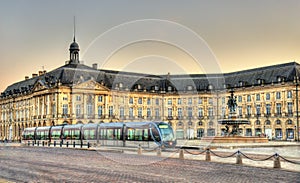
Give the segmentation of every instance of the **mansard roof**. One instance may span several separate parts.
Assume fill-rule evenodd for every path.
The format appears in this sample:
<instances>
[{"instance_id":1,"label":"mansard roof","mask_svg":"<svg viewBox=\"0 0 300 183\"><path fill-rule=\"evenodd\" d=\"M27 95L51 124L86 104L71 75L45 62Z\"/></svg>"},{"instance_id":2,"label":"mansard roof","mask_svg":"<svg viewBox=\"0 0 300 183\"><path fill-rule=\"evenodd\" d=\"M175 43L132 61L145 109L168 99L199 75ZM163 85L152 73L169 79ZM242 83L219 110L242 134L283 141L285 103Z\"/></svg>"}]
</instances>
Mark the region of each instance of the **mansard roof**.
<instances>
[{"instance_id":1,"label":"mansard roof","mask_svg":"<svg viewBox=\"0 0 300 183\"><path fill-rule=\"evenodd\" d=\"M120 89L134 91L158 92L165 91L179 92L184 91L200 91L214 89L224 89L225 86L230 87L244 87L262 84L266 84L282 82L293 82L296 76L299 76L300 69L300 65L294 61L289 63L276 65L222 74L203 74L161 75L153 75L129 72L106 70L98 70L83 64L75 64L69 63L51 71L29 79L15 83L7 87L5 91L1 95L1 97L11 96L17 94L24 94L32 92L36 83L39 82L43 83L48 88L56 87L61 85L70 87L89 80L93 80L111 89Z\"/></svg>"}]
</instances>

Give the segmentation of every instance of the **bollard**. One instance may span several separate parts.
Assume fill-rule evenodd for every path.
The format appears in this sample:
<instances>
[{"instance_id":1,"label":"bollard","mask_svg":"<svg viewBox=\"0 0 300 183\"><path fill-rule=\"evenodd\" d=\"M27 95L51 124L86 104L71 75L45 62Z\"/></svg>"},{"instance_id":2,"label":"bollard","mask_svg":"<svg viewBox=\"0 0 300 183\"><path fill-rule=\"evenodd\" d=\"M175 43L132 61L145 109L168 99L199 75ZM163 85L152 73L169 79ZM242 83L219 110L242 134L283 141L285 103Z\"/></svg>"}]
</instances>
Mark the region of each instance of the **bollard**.
<instances>
[{"instance_id":1,"label":"bollard","mask_svg":"<svg viewBox=\"0 0 300 183\"><path fill-rule=\"evenodd\" d=\"M90 143L88 142L87 144L87 148L90 148Z\"/></svg>"},{"instance_id":2,"label":"bollard","mask_svg":"<svg viewBox=\"0 0 300 183\"><path fill-rule=\"evenodd\" d=\"M66 147L68 147L69 143L68 141L66 144Z\"/></svg>"},{"instance_id":3,"label":"bollard","mask_svg":"<svg viewBox=\"0 0 300 183\"><path fill-rule=\"evenodd\" d=\"M211 161L210 149L208 149L210 148L206 149L206 156L205 161Z\"/></svg>"},{"instance_id":4,"label":"bollard","mask_svg":"<svg viewBox=\"0 0 300 183\"><path fill-rule=\"evenodd\" d=\"M73 143L73 147L75 148L75 140Z\"/></svg>"},{"instance_id":5,"label":"bollard","mask_svg":"<svg viewBox=\"0 0 300 183\"><path fill-rule=\"evenodd\" d=\"M34 146L34 141L32 141L32 146Z\"/></svg>"},{"instance_id":6,"label":"bollard","mask_svg":"<svg viewBox=\"0 0 300 183\"><path fill-rule=\"evenodd\" d=\"M179 154L179 159L184 159L184 153L183 149L180 149Z\"/></svg>"},{"instance_id":7,"label":"bollard","mask_svg":"<svg viewBox=\"0 0 300 183\"><path fill-rule=\"evenodd\" d=\"M161 154L161 147L158 147L157 152L157 156L159 156L160 158Z\"/></svg>"},{"instance_id":8,"label":"bollard","mask_svg":"<svg viewBox=\"0 0 300 183\"><path fill-rule=\"evenodd\" d=\"M142 149L140 144L139 143L138 150L138 155L141 155L142 153Z\"/></svg>"},{"instance_id":9,"label":"bollard","mask_svg":"<svg viewBox=\"0 0 300 183\"><path fill-rule=\"evenodd\" d=\"M43 140L42 145L44 148L44 142Z\"/></svg>"},{"instance_id":10,"label":"bollard","mask_svg":"<svg viewBox=\"0 0 300 183\"><path fill-rule=\"evenodd\" d=\"M30 146L30 141L28 141L28 146Z\"/></svg>"},{"instance_id":11,"label":"bollard","mask_svg":"<svg viewBox=\"0 0 300 183\"><path fill-rule=\"evenodd\" d=\"M60 141L60 147L62 147L63 141Z\"/></svg>"},{"instance_id":12,"label":"bollard","mask_svg":"<svg viewBox=\"0 0 300 183\"><path fill-rule=\"evenodd\" d=\"M37 146L39 146L39 140L37 143Z\"/></svg>"},{"instance_id":13,"label":"bollard","mask_svg":"<svg viewBox=\"0 0 300 183\"><path fill-rule=\"evenodd\" d=\"M83 142L81 140L80 147L81 149L83 146Z\"/></svg>"},{"instance_id":14,"label":"bollard","mask_svg":"<svg viewBox=\"0 0 300 183\"><path fill-rule=\"evenodd\" d=\"M274 168L281 168L280 158L276 152L274 159L273 169Z\"/></svg>"},{"instance_id":15,"label":"bollard","mask_svg":"<svg viewBox=\"0 0 300 183\"><path fill-rule=\"evenodd\" d=\"M238 164L242 165L243 164L242 161L242 157L240 151L237 152L236 160L236 164Z\"/></svg>"},{"instance_id":16,"label":"bollard","mask_svg":"<svg viewBox=\"0 0 300 183\"><path fill-rule=\"evenodd\" d=\"M54 141L54 147L56 147L56 141Z\"/></svg>"}]
</instances>

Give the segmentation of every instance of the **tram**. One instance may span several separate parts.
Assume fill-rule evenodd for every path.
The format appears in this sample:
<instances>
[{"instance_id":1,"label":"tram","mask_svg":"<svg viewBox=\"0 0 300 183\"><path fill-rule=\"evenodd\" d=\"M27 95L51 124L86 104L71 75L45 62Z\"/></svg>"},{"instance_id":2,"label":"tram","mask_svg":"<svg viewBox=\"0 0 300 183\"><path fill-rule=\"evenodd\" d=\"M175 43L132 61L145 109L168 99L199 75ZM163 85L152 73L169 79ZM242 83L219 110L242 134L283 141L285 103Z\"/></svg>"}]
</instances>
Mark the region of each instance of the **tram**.
<instances>
[{"instance_id":1,"label":"tram","mask_svg":"<svg viewBox=\"0 0 300 183\"><path fill-rule=\"evenodd\" d=\"M127 122L125 123L107 123L93 124L95 123L85 124L68 125L37 127L25 128L22 134L22 143L28 144L59 145L63 145L100 146L111 146L134 147L138 146L152 148L159 146L164 147L176 147L176 141L172 127L168 124L164 122Z\"/></svg>"}]
</instances>

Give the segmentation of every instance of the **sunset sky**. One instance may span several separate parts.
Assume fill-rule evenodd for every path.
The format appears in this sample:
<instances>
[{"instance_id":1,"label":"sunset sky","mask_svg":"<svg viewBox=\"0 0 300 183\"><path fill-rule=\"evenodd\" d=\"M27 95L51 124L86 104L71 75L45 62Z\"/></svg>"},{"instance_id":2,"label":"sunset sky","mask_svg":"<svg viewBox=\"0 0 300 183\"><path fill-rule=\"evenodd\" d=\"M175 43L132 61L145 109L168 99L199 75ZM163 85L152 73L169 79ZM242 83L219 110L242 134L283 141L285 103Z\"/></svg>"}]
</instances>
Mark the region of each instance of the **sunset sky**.
<instances>
[{"instance_id":1,"label":"sunset sky","mask_svg":"<svg viewBox=\"0 0 300 183\"><path fill-rule=\"evenodd\" d=\"M29 76L43 69L50 71L65 64L65 61L69 59L69 46L73 38L73 17L76 16L76 40L80 46L80 58L89 66L96 62L102 69L112 69L155 74L197 73L222 72L229 72L295 61L300 63L300 0L189 0L185 1L167 0L163 1L129 0L109 0L105 1L95 0L82 1L78 0L0 0L0 60L1 64L0 79L0 91L4 91L7 86L24 79L24 76Z\"/></svg>"}]
</instances>

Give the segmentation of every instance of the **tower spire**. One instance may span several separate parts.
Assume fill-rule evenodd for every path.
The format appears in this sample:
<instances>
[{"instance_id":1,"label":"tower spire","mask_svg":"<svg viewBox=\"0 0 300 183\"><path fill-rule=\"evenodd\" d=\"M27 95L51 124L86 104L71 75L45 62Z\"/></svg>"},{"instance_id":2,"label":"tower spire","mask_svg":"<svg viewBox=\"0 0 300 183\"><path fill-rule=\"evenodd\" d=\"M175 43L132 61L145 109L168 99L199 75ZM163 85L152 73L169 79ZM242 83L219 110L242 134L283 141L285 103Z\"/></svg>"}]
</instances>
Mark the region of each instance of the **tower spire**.
<instances>
[{"instance_id":1,"label":"tower spire","mask_svg":"<svg viewBox=\"0 0 300 183\"><path fill-rule=\"evenodd\" d=\"M70 53L70 59L69 63L72 64L77 64L81 63L79 61L79 50L80 52L79 46L76 42L76 26L75 17L74 15L74 20L73 24L74 22L73 29L73 44L72 42L69 49Z\"/></svg>"},{"instance_id":2,"label":"tower spire","mask_svg":"<svg viewBox=\"0 0 300 183\"><path fill-rule=\"evenodd\" d=\"M76 42L76 20L74 15L73 20L73 27L74 25L73 30L73 35L74 33L73 38L73 42Z\"/></svg>"}]
</instances>

